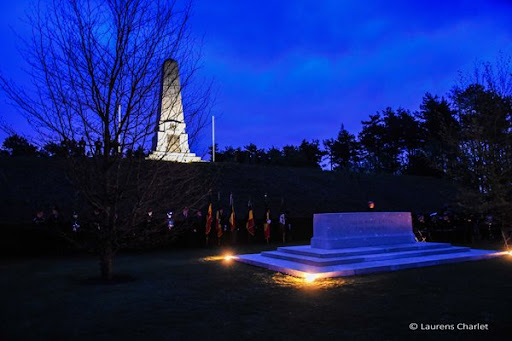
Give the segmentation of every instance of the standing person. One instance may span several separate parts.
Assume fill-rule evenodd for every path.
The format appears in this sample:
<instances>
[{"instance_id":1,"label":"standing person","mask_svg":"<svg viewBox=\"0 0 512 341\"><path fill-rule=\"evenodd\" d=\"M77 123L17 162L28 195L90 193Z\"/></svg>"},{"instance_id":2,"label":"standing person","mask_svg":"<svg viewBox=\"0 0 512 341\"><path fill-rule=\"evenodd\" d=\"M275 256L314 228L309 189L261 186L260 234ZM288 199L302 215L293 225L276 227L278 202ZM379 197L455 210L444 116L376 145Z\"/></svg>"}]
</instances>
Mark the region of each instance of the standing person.
<instances>
[{"instance_id":1,"label":"standing person","mask_svg":"<svg viewBox=\"0 0 512 341\"><path fill-rule=\"evenodd\" d=\"M173 212L172 210L167 212L167 226L169 231L173 230L173 229L175 226L175 220L173 216Z\"/></svg>"},{"instance_id":2,"label":"standing person","mask_svg":"<svg viewBox=\"0 0 512 341\"><path fill-rule=\"evenodd\" d=\"M217 193L216 215L215 218L214 229L216 233L217 239L217 245L220 246L221 244L222 237L223 233L222 218L223 211L221 207L221 194L219 190Z\"/></svg>"},{"instance_id":3,"label":"standing person","mask_svg":"<svg viewBox=\"0 0 512 341\"><path fill-rule=\"evenodd\" d=\"M288 241L292 241L293 234L292 231L292 226L290 216L290 214L288 210L285 211L285 216L287 227L287 229Z\"/></svg>"},{"instance_id":4,"label":"standing person","mask_svg":"<svg viewBox=\"0 0 512 341\"><path fill-rule=\"evenodd\" d=\"M236 218L232 193L230 195L230 199L231 213L229 219L229 227L231 234L231 245L235 245L237 241L238 228L236 222Z\"/></svg>"},{"instance_id":5,"label":"standing person","mask_svg":"<svg viewBox=\"0 0 512 341\"><path fill-rule=\"evenodd\" d=\"M150 235L150 232L153 227L153 212L152 208L149 208L146 213L145 216L144 227L142 235L143 240L146 241L148 240L148 236Z\"/></svg>"},{"instance_id":6,"label":"standing person","mask_svg":"<svg viewBox=\"0 0 512 341\"><path fill-rule=\"evenodd\" d=\"M375 205L374 201L368 201L367 204L367 210L370 212L374 212L375 210Z\"/></svg>"},{"instance_id":7,"label":"standing person","mask_svg":"<svg viewBox=\"0 0 512 341\"><path fill-rule=\"evenodd\" d=\"M36 213L32 221L35 227L41 227L45 226L46 220L44 216L44 212L42 209L38 209L37 211L36 209Z\"/></svg>"},{"instance_id":8,"label":"standing person","mask_svg":"<svg viewBox=\"0 0 512 341\"><path fill-rule=\"evenodd\" d=\"M490 240L494 239L493 230L493 223L494 225L493 217L491 214L487 214L485 218L484 225L484 233L483 235L487 238L485 239Z\"/></svg>"},{"instance_id":9,"label":"standing person","mask_svg":"<svg viewBox=\"0 0 512 341\"><path fill-rule=\"evenodd\" d=\"M94 154L97 156L101 155L102 143L100 139L98 138L95 143L95 147Z\"/></svg>"},{"instance_id":10,"label":"standing person","mask_svg":"<svg viewBox=\"0 0 512 341\"><path fill-rule=\"evenodd\" d=\"M223 244L226 245L230 245L231 236L231 232L229 220L230 216L229 216L225 213L223 209L221 211L221 223L223 231Z\"/></svg>"},{"instance_id":11,"label":"standing person","mask_svg":"<svg viewBox=\"0 0 512 341\"><path fill-rule=\"evenodd\" d=\"M179 244L186 247L189 246L189 234L190 236L189 223L190 219L189 214L189 208L185 205L179 212L177 215L176 222L178 234L177 233L178 244Z\"/></svg>"},{"instance_id":12,"label":"standing person","mask_svg":"<svg viewBox=\"0 0 512 341\"><path fill-rule=\"evenodd\" d=\"M286 242L286 236L287 224L287 220L285 212L281 212L280 216L279 217L279 229L282 237L282 241L284 245Z\"/></svg>"},{"instance_id":13,"label":"standing person","mask_svg":"<svg viewBox=\"0 0 512 341\"><path fill-rule=\"evenodd\" d=\"M427 231L426 227L425 218L423 214L419 214L413 221L413 230L415 237L416 241L421 242L426 242L427 238Z\"/></svg>"},{"instance_id":14,"label":"standing person","mask_svg":"<svg viewBox=\"0 0 512 341\"><path fill-rule=\"evenodd\" d=\"M472 243L474 239L473 233L474 229L474 225L473 218L471 215L466 215L463 220L464 240L467 243Z\"/></svg>"},{"instance_id":15,"label":"standing person","mask_svg":"<svg viewBox=\"0 0 512 341\"><path fill-rule=\"evenodd\" d=\"M213 219L212 213L213 214L211 199L210 202L210 203L208 208L206 221L205 230L205 246L208 247L209 241L209 237L211 230Z\"/></svg>"},{"instance_id":16,"label":"standing person","mask_svg":"<svg viewBox=\"0 0 512 341\"><path fill-rule=\"evenodd\" d=\"M96 240L100 240L103 235L104 231L102 231L102 227L104 216L103 212L98 208L94 208L92 212L88 215L87 224L87 228L83 230L84 237L91 238Z\"/></svg>"},{"instance_id":17,"label":"standing person","mask_svg":"<svg viewBox=\"0 0 512 341\"><path fill-rule=\"evenodd\" d=\"M72 215L72 220L73 218L72 225L72 231L75 232L79 232L80 230L80 226L78 218L78 214L75 210Z\"/></svg>"},{"instance_id":18,"label":"standing person","mask_svg":"<svg viewBox=\"0 0 512 341\"><path fill-rule=\"evenodd\" d=\"M58 230L62 229L63 225L63 219L59 209L57 206L53 206L51 210L51 213L47 220L48 226L56 230Z\"/></svg>"},{"instance_id":19,"label":"standing person","mask_svg":"<svg viewBox=\"0 0 512 341\"><path fill-rule=\"evenodd\" d=\"M264 227L263 231L266 242L268 244L270 243L271 229L271 224L270 209L271 208L267 207L264 219Z\"/></svg>"},{"instance_id":20,"label":"standing person","mask_svg":"<svg viewBox=\"0 0 512 341\"><path fill-rule=\"evenodd\" d=\"M179 217L179 226L178 226L180 231L179 235L181 240L185 247L186 246L191 246L191 233L192 235L190 220L190 214L188 206L184 206Z\"/></svg>"},{"instance_id":21,"label":"standing person","mask_svg":"<svg viewBox=\"0 0 512 341\"><path fill-rule=\"evenodd\" d=\"M189 217L189 209L186 205L182 210L181 214L182 218L182 221L186 221Z\"/></svg>"},{"instance_id":22,"label":"standing person","mask_svg":"<svg viewBox=\"0 0 512 341\"><path fill-rule=\"evenodd\" d=\"M203 229L204 225L203 216L201 210L197 210L194 219L192 231L193 241L193 245L196 247L202 245L203 245L202 240L203 235L204 237Z\"/></svg>"},{"instance_id":23,"label":"standing person","mask_svg":"<svg viewBox=\"0 0 512 341\"><path fill-rule=\"evenodd\" d=\"M146 213L145 225L146 229L149 229L151 227L153 220L153 211L150 207Z\"/></svg>"},{"instance_id":24,"label":"standing person","mask_svg":"<svg viewBox=\"0 0 512 341\"><path fill-rule=\"evenodd\" d=\"M78 143L78 152L79 156L86 156L86 144L83 135Z\"/></svg>"}]
</instances>

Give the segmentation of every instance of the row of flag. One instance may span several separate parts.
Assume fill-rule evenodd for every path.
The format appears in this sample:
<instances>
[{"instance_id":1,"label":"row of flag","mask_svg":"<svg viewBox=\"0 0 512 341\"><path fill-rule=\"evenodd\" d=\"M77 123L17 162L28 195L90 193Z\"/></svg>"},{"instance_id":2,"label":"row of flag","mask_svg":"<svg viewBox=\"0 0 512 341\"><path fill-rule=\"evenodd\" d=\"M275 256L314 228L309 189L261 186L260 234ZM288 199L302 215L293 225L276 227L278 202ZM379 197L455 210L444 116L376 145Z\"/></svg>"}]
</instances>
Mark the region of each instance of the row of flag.
<instances>
[{"instance_id":1,"label":"row of flag","mask_svg":"<svg viewBox=\"0 0 512 341\"><path fill-rule=\"evenodd\" d=\"M253 238L255 235L255 225L254 214L252 204L250 200L248 203L248 218L245 225L247 231ZM270 226L271 222L270 215L270 210L268 207L267 199L267 195L265 195L265 199L266 209L264 225L264 235L266 240L268 241L270 237ZM233 195L230 193L230 207L231 211L229 217L229 227L231 232L234 232L237 228L236 221L236 217L233 199ZM208 208L205 232L207 239L210 234L212 228L213 218L213 205L211 199ZM217 209L215 219L215 228L217 233L217 237L221 238L223 234L223 228L221 220L220 209Z\"/></svg>"}]
</instances>

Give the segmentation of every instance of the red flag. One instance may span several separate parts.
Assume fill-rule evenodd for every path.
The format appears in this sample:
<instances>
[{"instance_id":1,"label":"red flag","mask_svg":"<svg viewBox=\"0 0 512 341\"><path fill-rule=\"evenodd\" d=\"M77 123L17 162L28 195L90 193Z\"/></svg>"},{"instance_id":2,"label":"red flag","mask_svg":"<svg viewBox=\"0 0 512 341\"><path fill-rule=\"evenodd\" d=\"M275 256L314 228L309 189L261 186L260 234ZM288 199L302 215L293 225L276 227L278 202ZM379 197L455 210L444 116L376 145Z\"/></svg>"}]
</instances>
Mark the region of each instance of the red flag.
<instances>
[{"instance_id":1,"label":"red flag","mask_svg":"<svg viewBox=\"0 0 512 341\"><path fill-rule=\"evenodd\" d=\"M211 230L212 220L212 204L210 203L208 210L206 224L205 235L208 236Z\"/></svg>"},{"instance_id":2,"label":"red flag","mask_svg":"<svg viewBox=\"0 0 512 341\"><path fill-rule=\"evenodd\" d=\"M248 232L251 236L254 236L255 234L254 225L255 227L254 220L252 205L249 206L249 210L248 219L246 224L246 228Z\"/></svg>"},{"instance_id":3,"label":"red flag","mask_svg":"<svg viewBox=\"0 0 512 341\"><path fill-rule=\"evenodd\" d=\"M232 194L231 193L230 198L231 212L229 220L230 228L230 229L232 232L236 230L236 220L234 206Z\"/></svg>"}]
</instances>

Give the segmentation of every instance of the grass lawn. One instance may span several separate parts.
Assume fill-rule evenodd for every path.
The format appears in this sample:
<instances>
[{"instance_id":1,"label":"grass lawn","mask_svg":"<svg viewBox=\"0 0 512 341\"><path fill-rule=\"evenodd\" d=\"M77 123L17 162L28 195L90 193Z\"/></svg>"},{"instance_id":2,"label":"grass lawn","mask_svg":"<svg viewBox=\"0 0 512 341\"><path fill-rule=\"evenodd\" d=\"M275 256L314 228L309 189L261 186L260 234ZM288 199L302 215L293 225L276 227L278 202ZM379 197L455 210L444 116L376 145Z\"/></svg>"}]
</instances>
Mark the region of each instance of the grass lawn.
<instances>
[{"instance_id":1,"label":"grass lawn","mask_svg":"<svg viewBox=\"0 0 512 341\"><path fill-rule=\"evenodd\" d=\"M262 340L315 339L336 340L388 340L421 338L436 339L464 339L507 340L512 336L512 257L507 256L496 259L353 277L322 280L309 285L295 278L239 263L216 260L221 251L217 249L183 250L118 255L115 264L116 273L133 275L134 281L108 285L92 284L85 280L98 274L96 259L89 257L4 260L0 262L0 291L1 299L0 340L208 340L215 339L230 340L249 339ZM409 323L428 324L480 323L489 325L489 331L409 331ZM240 248L237 253L261 252L263 245Z\"/></svg>"}]
</instances>

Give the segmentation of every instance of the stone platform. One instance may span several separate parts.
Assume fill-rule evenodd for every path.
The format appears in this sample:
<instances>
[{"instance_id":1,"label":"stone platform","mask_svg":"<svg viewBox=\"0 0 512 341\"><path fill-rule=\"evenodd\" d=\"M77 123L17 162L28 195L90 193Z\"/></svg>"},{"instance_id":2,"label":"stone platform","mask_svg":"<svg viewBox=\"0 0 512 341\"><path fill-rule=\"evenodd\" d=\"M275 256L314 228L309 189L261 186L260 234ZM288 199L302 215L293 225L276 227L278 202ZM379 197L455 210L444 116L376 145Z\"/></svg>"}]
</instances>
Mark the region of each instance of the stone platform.
<instances>
[{"instance_id":1,"label":"stone platform","mask_svg":"<svg viewBox=\"0 0 512 341\"><path fill-rule=\"evenodd\" d=\"M491 258L503 255L500 251L476 250L465 247L456 247L446 243L416 242L412 230L411 215L407 212L373 212L371 213L348 213L314 214L314 235L310 245L301 246L281 247L275 251L263 252L259 254L250 254L235 256L237 261L300 277L313 274L318 278L347 276L412 268Z\"/></svg>"}]
</instances>

